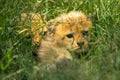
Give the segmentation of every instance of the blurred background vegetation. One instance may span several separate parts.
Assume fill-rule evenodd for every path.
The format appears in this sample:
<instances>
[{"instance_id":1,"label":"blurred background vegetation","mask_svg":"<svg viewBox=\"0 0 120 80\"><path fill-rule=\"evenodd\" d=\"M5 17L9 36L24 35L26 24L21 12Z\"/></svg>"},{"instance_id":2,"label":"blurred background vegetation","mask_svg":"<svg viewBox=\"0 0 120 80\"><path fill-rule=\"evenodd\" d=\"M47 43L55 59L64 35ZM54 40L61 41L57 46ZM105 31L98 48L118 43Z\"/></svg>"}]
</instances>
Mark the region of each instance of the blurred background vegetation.
<instances>
[{"instance_id":1,"label":"blurred background vegetation","mask_svg":"<svg viewBox=\"0 0 120 80\"><path fill-rule=\"evenodd\" d=\"M120 80L120 75L119 77L120 71L120 0L0 0L0 80L81 80ZM40 68L39 62L32 56L32 52L35 48L36 46L31 43L31 38L28 38L28 34L27 36L26 33L20 34L17 32L24 28L25 27L21 25L21 26L17 25L20 21L20 17L21 13L26 12L36 12L41 14L42 19L44 23L62 13L65 13L71 11L71 10L82 11L86 14L90 15L93 23L94 27L92 31L92 39L93 43L88 53L90 55L88 60L87 61L84 57L79 60L75 60L73 64L74 66L69 70L64 67L57 70L47 71L43 68Z\"/></svg>"}]
</instances>

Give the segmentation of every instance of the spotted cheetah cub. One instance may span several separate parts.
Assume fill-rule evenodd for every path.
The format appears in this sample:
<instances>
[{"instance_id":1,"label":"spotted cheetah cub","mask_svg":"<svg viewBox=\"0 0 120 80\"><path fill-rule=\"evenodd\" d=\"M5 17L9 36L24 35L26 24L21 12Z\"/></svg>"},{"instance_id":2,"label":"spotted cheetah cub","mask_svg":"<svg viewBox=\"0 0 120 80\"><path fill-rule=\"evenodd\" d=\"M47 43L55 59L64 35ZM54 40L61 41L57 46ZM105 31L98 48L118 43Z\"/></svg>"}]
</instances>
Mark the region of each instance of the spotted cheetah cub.
<instances>
[{"instance_id":1,"label":"spotted cheetah cub","mask_svg":"<svg viewBox=\"0 0 120 80\"><path fill-rule=\"evenodd\" d=\"M49 64L61 63L62 64L67 64L72 61L72 57L69 51L72 50L78 50L78 49L82 51L80 52L86 52L86 51L88 47L88 42L87 38L90 28L92 28L92 22L89 20L87 18L85 14L81 12L76 11L72 11L66 14L63 14L59 16L54 19L50 20L46 26L47 28L48 29L41 42L41 44L39 48L36 53L39 58L40 58L42 62Z\"/></svg>"}]
</instances>

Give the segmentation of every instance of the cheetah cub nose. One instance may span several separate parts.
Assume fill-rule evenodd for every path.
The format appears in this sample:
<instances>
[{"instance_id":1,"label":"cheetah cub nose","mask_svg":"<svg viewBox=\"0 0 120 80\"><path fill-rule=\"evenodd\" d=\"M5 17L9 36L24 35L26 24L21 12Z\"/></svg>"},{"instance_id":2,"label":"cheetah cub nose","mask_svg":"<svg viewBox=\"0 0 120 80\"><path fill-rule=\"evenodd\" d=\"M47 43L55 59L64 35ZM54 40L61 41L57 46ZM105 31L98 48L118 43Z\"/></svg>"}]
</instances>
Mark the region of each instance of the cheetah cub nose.
<instances>
[{"instance_id":1,"label":"cheetah cub nose","mask_svg":"<svg viewBox=\"0 0 120 80\"><path fill-rule=\"evenodd\" d=\"M81 47L82 46L84 45L84 42L78 42L77 45Z\"/></svg>"}]
</instances>

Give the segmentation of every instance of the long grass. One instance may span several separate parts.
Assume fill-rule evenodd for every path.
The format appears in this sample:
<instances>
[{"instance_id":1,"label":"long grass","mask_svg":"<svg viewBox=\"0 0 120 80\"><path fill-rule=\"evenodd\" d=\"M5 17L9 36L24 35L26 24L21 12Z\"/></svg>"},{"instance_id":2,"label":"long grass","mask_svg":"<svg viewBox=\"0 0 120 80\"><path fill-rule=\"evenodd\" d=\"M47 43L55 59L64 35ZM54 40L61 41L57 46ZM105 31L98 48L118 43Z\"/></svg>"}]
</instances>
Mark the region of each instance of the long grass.
<instances>
[{"instance_id":1,"label":"long grass","mask_svg":"<svg viewBox=\"0 0 120 80\"><path fill-rule=\"evenodd\" d=\"M0 0L0 80L120 80L120 75L119 77L120 71L120 1L118 0L39 0L39 2L36 0ZM71 11L71 10L82 11L86 14L90 15L91 19L93 23L94 27L91 32L92 37L91 38L92 42L91 43L92 45L88 52L89 56L89 59L82 58L78 60L74 59L73 67L70 69L65 68L67 67L60 68L57 70L46 71L46 70L43 66L42 68L40 62L35 59L32 55L32 51L34 50L36 46L35 46L31 43L32 41L30 37L29 39L27 34L26 36L26 33L22 34L17 33L25 27L21 26L23 25L19 26L16 24L20 21L19 18L21 13L26 12L37 12L41 14L43 22L45 23L47 21L53 18L62 13L65 13Z\"/></svg>"}]
</instances>

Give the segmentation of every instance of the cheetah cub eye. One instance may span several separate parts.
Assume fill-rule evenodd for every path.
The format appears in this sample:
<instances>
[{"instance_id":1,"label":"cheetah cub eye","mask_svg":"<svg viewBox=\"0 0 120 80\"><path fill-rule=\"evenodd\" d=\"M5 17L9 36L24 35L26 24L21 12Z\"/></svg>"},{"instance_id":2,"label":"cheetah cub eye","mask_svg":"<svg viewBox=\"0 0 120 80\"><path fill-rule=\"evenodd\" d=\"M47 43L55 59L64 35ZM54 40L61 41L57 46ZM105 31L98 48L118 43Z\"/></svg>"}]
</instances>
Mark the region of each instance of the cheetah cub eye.
<instances>
[{"instance_id":1,"label":"cheetah cub eye","mask_svg":"<svg viewBox=\"0 0 120 80\"><path fill-rule=\"evenodd\" d=\"M88 36L88 31L83 31L81 32L83 36Z\"/></svg>"},{"instance_id":2,"label":"cheetah cub eye","mask_svg":"<svg viewBox=\"0 0 120 80\"><path fill-rule=\"evenodd\" d=\"M43 32L43 35L46 35L47 33L47 31Z\"/></svg>"},{"instance_id":3,"label":"cheetah cub eye","mask_svg":"<svg viewBox=\"0 0 120 80\"><path fill-rule=\"evenodd\" d=\"M70 34L65 35L69 38L73 38L73 34L72 33Z\"/></svg>"},{"instance_id":4,"label":"cheetah cub eye","mask_svg":"<svg viewBox=\"0 0 120 80\"><path fill-rule=\"evenodd\" d=\"M44 31L39 34L40 35L45 36L47 33L47 31Z\"/></svg>"}]
</instances>

